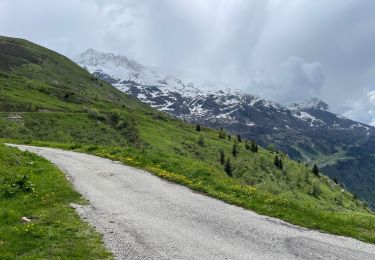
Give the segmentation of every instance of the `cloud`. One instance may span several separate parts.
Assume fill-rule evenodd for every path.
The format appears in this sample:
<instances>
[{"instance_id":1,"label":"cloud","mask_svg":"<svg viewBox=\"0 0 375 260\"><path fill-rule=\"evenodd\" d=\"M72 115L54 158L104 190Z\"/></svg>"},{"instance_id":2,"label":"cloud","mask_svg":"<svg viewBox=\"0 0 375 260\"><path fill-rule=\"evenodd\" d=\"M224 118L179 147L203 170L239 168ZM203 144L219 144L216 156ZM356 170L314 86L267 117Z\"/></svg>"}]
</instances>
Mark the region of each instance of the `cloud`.
<instances>
[{"instance_id":1,"label":"cloud","mask_svg":"<svg viewBox=\"0 0 375 260\"><path fill-rule=\"evenodd\" d=\"M309 63L298 57L288 57L287 60L281 63L273 75L268 75L263 71L257 71L254 75L250 76L250 81L248 84L248 88L250 92L255 92L261 96L267 96L277 101L285 104L288 103L301 101L307 97L319 97L325 80L325 74L323 65L318 62L313 62Z\"/></svg>"},{"instance_id":2,"label":"cloud","mask_svg":"<svg viewBox=\"0 0 375 260\"><path fill-rule=\"evenodd\" d=\"M314 96L320 96L320 92L324 82L325 78L324 70L322 64L318 62L306 63L302 58L296 57L289 57L286 61L281 64L276 80L276 87L281 87L281 93L278 98L283 102L299 101L307 96L313 97Z\"/></svg>"},{"instance_id":3,"label":"cloud","mask_svg":"<svg viewBox=\"0 0 375 260\"><path fill-rule=\"evenodd\" d=\"M375 45L375 15L375 1L371 0L263 0L94 0L67 0L61 1L39 0L0 0L0 34L25 38L72 57L88 48L127 55L145 65L180 68L203 73L228 83L235 88L247 88L252 92L284 103L316 96L326 101L335 112L344 111L342 104L354 104L368 99L366 90L375 89L375 54L372 50ZM353 119L363 120L359 113L353 113Z\"/></svg>"},{"instance_id":4,"label":"cloud","mask_svg":"<svg viewBox=\"0 0 375 260\"><path fill-rule=\"evenodd\" d=\"M349 118L358 118L356 119L362 122L365 122L373 126L375 126L375 90L362 89L362 93L363 92L362 98L354 101L350 99L347 100L340 108L343 115Z\"/></svg>"}]
</instances>

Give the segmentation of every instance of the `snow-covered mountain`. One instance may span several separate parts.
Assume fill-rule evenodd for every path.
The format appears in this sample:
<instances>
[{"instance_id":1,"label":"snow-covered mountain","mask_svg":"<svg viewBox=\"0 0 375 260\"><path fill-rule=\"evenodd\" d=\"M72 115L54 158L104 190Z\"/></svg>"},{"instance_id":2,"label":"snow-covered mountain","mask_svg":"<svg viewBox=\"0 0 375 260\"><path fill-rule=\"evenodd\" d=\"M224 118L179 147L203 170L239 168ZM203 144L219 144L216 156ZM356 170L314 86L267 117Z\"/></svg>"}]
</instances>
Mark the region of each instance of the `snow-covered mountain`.
<instances>
[{"instance_id":1,"label":"snow-covered mountain","mask_svg":"<svg viewBox=\"0 0 375 260\"><path fill-rule=\"evenodd\" d=\"M219 86L222 90L226 86L215 81L204 75L175 69L148 67L142 65L124 56L116 55L109 53L103 53L92 49L88 49L78 57L77 62L91 72L98 74L103 73L110 77L109 80L111 80L113 85L126 92L129 92L130 83L134 83L140 86L157 86L159 90L166 94L172 92L176 92L186 97L192 97L207 91L211 91Z\"/></svg>"},{"instance_id":2,"label":"snow-covered mountain","mask_svg":"<svg viewBox=\"0 0 375 260\"><path fill-rule=\"evenodd\" d=\"M337 145L348 145L356 138L361 140L374 133L374 128L348 119L330 112L327 104L315 97L286 107L277 103L231 88L206 76L178 70L172 70L163 68L147 67L123 56L101 52L90 49L80 55L76 61L90 72L121 90L147 103L156 108L179 118L217 128L222 127L231 131L256 140L263 145L273 144L293 157L301 159L311 159L318 153L330 154L335 153ZM317 140L311 141L318 136Z\"/></svg>"}]
</instances>

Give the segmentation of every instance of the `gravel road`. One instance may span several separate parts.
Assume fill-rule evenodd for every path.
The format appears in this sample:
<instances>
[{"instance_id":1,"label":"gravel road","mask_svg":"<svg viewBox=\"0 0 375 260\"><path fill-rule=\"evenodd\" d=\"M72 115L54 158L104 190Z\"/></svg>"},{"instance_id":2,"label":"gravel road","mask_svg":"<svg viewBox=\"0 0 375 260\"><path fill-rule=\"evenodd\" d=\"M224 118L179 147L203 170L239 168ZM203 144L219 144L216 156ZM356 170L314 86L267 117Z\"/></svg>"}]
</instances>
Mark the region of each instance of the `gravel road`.
<instances>
[{"instance_id":1,"label":"gravel road","mask_svg":"<svg viewBox=\"0 0 375 260\"><path fill-rule=\"evenodd\" d=\"M375 246L349 238L325 234L292 225L277 219L259 215L255 213L194 192L182 186L165 181L144 171L125 166L116 162L90 155L56 149L34 147L19 145L20 149L34 152L46 158L59 167L82 195L91 202L89 206L73 205L81 217L87 221L103 234L106 246L113 252L117 259L231 259L362 259L375 259Z\"/></svg>"}]
</instances>

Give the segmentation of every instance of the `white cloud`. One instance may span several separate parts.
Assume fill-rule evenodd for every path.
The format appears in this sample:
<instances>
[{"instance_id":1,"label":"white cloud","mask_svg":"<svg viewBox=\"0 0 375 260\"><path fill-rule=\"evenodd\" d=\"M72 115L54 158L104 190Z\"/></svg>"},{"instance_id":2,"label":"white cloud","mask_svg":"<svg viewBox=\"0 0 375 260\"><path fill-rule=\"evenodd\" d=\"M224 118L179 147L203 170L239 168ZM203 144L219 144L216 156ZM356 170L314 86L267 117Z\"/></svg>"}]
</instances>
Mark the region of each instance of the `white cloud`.
<instances>
[{"instance_id":1,"label":"white cloud","mask_svg":"<svg viewBox=\"0 0 375 260\"><path fill-rule=\"evenodd\" d=\"M363 94L360 99L354 100L349 98L340 108L340 112L345 116L349 118L355 118L360 121L367 123L375 127L375 90L362 89Z\"/></svg>"},{"instance_id":2,"label":"white cloud","mask_svg":"<svg viewBox=\"0 0 375 260\"><path fill-rule=\"evenodd\" d=\"M369 118L368 122L369 121L372 126L375 126L375 90L371 90L367 92L368 103L367 104L367 113Z\"/></svg>"}]
</instances>

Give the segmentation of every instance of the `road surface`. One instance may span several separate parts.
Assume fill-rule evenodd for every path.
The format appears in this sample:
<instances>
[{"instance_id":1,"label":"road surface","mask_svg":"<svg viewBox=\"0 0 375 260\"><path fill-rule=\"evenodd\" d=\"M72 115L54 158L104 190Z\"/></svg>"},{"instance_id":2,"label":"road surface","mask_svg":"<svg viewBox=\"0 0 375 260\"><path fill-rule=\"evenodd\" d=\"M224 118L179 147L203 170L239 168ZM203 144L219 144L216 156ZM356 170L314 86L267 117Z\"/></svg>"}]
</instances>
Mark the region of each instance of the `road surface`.
<instances>
[{"instance_id":1,"label":"road surface","mask_svg":"<svg viewBox=\"0 0 375 260\"><path fill-rule=\"evenodd\" d=\"M129 167L113 161L90 155L57 149L34 147L19 145L20 149L36 153L49 160L60 168L78 191L91 203L86 206L74 205L79 215L103 234L106 246L113 252L117 259L223 259L322 259L375 259L375 246L358 241L354 239L326 234L292 225L277 219L259 215L255 213L194 192L185 187L165 181L145 171Z\"/></svg>"}]
</instances>

